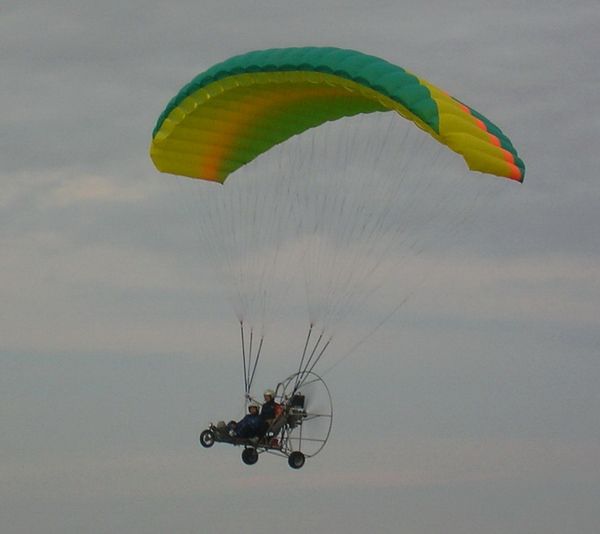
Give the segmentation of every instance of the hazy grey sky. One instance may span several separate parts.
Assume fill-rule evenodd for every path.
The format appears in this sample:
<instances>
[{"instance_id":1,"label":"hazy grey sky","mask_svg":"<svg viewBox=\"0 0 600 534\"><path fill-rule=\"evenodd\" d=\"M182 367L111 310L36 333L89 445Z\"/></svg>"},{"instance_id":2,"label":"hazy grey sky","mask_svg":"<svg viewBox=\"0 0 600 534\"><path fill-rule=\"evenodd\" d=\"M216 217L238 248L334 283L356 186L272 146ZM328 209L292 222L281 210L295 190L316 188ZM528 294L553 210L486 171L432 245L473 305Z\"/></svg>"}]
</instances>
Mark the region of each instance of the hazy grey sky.
<instances>
[{"instance_id":1,"label":"hazy grey sky","mask_svg":"<svg viewBox=\"0 0 600 534\"><path fill-rule=\"evenodd\" d=\"M0 8L0 175L0 250L0 531L10 533L290 532L456 534L474 533L591 534L598 531L600 489L600 276L599 162L600 12L597 0L395 1L70 1L7 1ZM525 183L500 196L444 254L443 269L434 255L421 258L430 267L426 282L377 334L327 376L335 401L334 433L325 451L296 473L278 458L262 458L252 469L241 465L237 448L198 449L197 434L208 421L239 411L241 380L236 318L202 258L189 242L193 234L147 154L152 128L161 109L185 82L217 61L251 49L323 44L351 48L383 57L425 77L500 123L528 165ZM262 376L266 384L288 370L273 360Z\"/></svg>"}]
</instances>

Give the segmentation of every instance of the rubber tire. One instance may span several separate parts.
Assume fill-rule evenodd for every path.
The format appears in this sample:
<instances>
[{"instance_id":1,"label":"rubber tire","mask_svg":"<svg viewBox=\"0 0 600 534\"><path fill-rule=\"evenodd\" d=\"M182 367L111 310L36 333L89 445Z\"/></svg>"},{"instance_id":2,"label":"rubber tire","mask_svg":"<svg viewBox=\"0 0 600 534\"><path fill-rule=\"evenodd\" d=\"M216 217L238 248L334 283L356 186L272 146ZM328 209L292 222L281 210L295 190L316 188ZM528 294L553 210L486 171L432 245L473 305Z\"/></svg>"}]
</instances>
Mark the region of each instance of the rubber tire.
<instances>
[{"instance_id":1,"label":"rubber tire","mask_svg":"<svg viewBox=\"0 0 600 534\"><path fill-rule=\"evenodd\" d=\"M298 469L302 468L305 462L305 457L303 453L299 451L293 451L288 458L288 465L294 469Z\"/></svg>"},{"instance_id":2,"label":"rubber tire","mask_svg":"<svg viewBox=\"0 0 600 534\"><path fill-rule=\"evenodd\" d=\"M215 442L215 438L214 433L210 430L208 429L201 432L199 440L200 440L200 444L205 448L209 448L213 446Z\"/></svg>"},{"instance_id":3,"label":"rubber tire","mask_svg":"<svg viewBox=\"0 0 600 534\"><path fill-rule=\"evenodd\" d=\"M243 463L247 465L251 465L255 464L258 460L258 453L256 449L251 447L244 449L241 456Z\"/></svg>"}]
</instances>

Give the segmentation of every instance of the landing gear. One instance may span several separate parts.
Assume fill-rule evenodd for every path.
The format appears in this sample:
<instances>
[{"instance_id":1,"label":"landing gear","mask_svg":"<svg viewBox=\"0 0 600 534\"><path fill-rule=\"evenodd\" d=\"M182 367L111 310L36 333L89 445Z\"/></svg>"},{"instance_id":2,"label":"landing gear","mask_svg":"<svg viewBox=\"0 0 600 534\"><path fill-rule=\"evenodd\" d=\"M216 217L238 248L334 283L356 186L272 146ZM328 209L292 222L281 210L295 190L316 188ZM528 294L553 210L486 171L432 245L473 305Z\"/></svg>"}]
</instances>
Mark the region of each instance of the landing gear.
<instances>
[{"instance_id":1,"label":"landing gear","mask_svg":"<svg viewBox=\"0 0 600 534\"><path fill-rule=\"evenodd\" d=\"M248 447L243 450L241 457L243 462L247 465L251 465L255 464L258 460L258 453L256 449L252 447Z\"/></svg>"},{"instance_id":2,"label":"landing gear","mask_svg":"<svg viewBox=\"0 0 600 534\"><path fill-rule=\"evenodd\" d=\"M209 448L213 446L215 442L215 437L214 433L210 430L207 429L202 432L201 432L199 440L201 445L206 448Z\"/></svg>"},{"instance_id":3,"label":"landing gear","mask_svg":"<svg viewBox=\"0 0 600 534\"><path fill-rule=\"evenodd\" d=\"M305 456L302 452L298 451L293 451L288 458L288 464L291 468L295 469L299 469L304 466L305 460Z\"/></svg>"}]
</instances>

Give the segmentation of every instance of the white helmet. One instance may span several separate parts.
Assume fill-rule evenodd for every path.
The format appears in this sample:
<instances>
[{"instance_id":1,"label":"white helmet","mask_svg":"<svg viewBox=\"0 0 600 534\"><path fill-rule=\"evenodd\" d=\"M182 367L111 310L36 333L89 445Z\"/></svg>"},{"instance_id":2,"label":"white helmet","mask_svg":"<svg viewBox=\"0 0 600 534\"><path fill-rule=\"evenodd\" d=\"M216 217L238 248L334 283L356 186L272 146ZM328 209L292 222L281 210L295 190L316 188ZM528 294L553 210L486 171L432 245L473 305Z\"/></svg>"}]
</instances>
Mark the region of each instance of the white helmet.
<instances>
[{"instance_id":1,"label":"white helmet","mask_svg":"<svg viewBox=\"0 0 600 534\"><path fill-rule=\"evenodd\" d=\"M248 404L248 411L250 411L250 409L254 407L255 408L258 410L260 410L260 405L256 402L253 401Z\"/></svg>"},{"instance_id":2,"label":"white helmet","mask_svg":"<svg viewBox=\"0 0 600 534\"><path fill-rule=\"evenodd\" d=\"M269 396L273 398L274 398L275 394L275 392L271 389L266 389L263 395L265 396Z\"/></svg>"}]
</instances>

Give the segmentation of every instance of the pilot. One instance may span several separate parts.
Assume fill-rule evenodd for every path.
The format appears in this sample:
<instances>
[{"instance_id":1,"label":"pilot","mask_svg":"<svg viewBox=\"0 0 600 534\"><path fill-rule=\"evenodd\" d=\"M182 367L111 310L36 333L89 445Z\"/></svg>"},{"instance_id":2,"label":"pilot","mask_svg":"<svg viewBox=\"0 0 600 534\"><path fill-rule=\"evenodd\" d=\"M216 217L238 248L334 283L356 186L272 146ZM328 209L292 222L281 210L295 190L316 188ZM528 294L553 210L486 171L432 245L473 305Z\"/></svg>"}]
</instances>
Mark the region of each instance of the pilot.
<instances>
[{"instance_id":1,"label":"pilot","mask_svg":"<svg viewBox=\"0 0 600 534\"><path fill-rule=\"evenodd\" d=\"M275 402L274 398L275 394L272 389L266 389L263 394L264 402L262 406L260 415L263 420L269 422L273 420L277 415L277 409L279 405Z\"/></svg>"},{"instance_id":2,"label":"pilot","mask_svg":"<svg viewBox=\"0 0 600 534\"><path fill-rule=\"evenodd\" d=\"M263 422L262 432L265 434L271 430L272 430L273 424L276 419L282 412L282 407L279 403L275 402L275 392L271 389L266 389L263 394L264 402L261 411L261 418Z\"/></svg>"}]
</instances>

